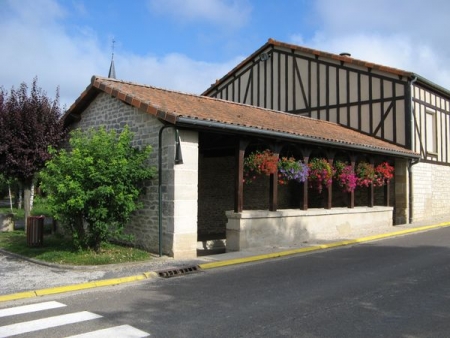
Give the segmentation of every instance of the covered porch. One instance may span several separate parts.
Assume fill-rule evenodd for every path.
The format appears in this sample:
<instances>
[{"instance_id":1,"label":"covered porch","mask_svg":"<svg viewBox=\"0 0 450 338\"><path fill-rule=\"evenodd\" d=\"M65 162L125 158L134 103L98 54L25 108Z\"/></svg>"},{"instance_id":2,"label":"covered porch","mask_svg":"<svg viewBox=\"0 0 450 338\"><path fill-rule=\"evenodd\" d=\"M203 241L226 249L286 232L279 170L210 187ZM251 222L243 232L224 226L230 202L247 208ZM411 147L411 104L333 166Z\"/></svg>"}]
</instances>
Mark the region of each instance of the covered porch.
<instances>
[{"instance_id":1,"label":"covered porch","mask_svg":"<svg viewBox=\"0 0 450 338\"><path fill-rule=\"evenodd\" d=\"M388 229L394 225L406 223L408 218L408 167L411 159L391 152L364 152L359 149L331 144L322 145L305 142L282 142L278 139L254 139L237 135L229 135L209 133L200 133L199 142L199 218L198 239L201 247L214 249L218 252L233 251L270 246L291 246L312 240L328 240L349 236L355 231L373 227ZM395 176L386 186L378 187L358 188L349 193L344 193L334 184L320 193L311 188L307 182L303 183L291 182L287 185L279 186L277 173L259 179L250 185L244 184L244 160L251 150L260 147L270 148L278 156L292 155L306 163L311 159L319 156L324 157L331 163L337 159L344 159L354 167L362 160L375 164L388 160L395 168Z\"/></svg>"}]
</instances>

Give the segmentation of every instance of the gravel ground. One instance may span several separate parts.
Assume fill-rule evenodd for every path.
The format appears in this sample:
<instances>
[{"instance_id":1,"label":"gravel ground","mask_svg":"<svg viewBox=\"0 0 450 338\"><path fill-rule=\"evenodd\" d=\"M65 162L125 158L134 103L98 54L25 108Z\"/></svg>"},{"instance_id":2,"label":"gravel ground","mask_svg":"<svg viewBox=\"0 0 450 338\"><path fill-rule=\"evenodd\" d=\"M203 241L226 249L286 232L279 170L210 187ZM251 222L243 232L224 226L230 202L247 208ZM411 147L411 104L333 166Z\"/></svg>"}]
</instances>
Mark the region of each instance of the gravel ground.
<instances>
[{"instance_id":1,"label":"gravel ground","mask_svg":"<svg viewBox=\"0 0 450 338\"><path fill-rule=\"evenodd\" d=\"M146 272L167 270L196 265L202 260L174 260L168 257L156 257L150 261L138 263L132 263L112 265L106 265L82 267L64 266L53 264L48 264L23 258L0 250L0 295L10 294L25 291L37 290L60 286L71 285L93 281L138 275ZM207 261L206 257L202 261Z\"/></svg>"}]
</instances>

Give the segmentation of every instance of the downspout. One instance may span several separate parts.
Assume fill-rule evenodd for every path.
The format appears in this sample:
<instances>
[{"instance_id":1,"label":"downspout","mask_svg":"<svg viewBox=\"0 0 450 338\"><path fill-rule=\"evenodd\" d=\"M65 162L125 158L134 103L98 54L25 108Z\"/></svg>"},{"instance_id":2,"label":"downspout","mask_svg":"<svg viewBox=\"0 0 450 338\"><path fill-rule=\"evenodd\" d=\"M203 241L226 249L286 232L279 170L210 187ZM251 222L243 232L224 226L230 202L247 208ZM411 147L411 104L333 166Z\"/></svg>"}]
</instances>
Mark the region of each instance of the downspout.
<instances>
[{"instance_id":1,"label":"downspout","mask_svg":"<svg viewBox=\"0 0 450 338\"><path fill-rule=\"evenodd\" d=\"M175 141L176 145L175 156L175 164L182 164L183 162L181 152L179 136L178 130L172 125L165 125L160 128L158 138L158 236L159 256L162 257L162 132L167 128L175 128Z\"/></svg>"},{"instance_id":2,"label":"downspout","mask_svg":"<svg viewBox=\"0 0 450 338\"><path fill-rule=\"evenodd\" d=\"M409 215L408 224L412 223L413 217L413 204L414 200L413 185L413 181L412 166L419 163L420 159L411 159L408 164L408 172L409 194L409 200L408 198L409 206ZM414 151L415 141L414 112L413 101L413 89L414 91L413 85L417 80L417 75L410 81L410 107L411 129L411 150Z\"/></svg>"}]
</instances>

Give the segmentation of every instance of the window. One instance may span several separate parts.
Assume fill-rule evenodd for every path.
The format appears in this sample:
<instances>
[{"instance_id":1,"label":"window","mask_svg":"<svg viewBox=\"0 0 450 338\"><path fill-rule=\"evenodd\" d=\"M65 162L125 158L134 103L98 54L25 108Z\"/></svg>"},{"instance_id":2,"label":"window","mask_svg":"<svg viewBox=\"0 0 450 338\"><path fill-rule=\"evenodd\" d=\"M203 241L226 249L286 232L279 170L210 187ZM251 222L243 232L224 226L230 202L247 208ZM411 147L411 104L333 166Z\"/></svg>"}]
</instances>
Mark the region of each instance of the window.
<instances>
[{"instance_id":1,"label":"window","mask_svg":"<svg viewBox=\"0 0 450 338\"><path fill-rule=\"evenodd\" d=\"M436 156L438 152L437 143L437 115L435 110L427 109L426 108L426 112L425 116L426 120L425 122L426 128L426 135L425 133L426 141L426 149L427 155L432 155Z\"/></svg>"}]
</instances>

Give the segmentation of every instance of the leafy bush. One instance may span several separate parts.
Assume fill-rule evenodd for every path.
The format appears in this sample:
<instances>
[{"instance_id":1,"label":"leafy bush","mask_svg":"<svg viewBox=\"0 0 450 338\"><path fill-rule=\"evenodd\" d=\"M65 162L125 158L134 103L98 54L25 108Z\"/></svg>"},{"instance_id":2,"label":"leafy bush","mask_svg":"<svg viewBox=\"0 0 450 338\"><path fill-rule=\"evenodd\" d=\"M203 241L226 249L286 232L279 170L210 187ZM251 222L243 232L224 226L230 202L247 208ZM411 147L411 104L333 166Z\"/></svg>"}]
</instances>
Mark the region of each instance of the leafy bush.
<instances>
[{"instance_id":1,"label":"leafy bush","mask_svg":"<svg viewBox=\"0 0 450 338\"><path fill-rule=\"evenodd\" d=\"M150 146L140 150L131 146L132 134L126 126L120 135L113 131L108 132L103 128L96 130L92 129L84 133L78 130L71 133L70 144L70 151L63 149L59 151L51 149L52 158L41 173L41 188L47 193L49 206L55 218L61 221L72 235L74 245L81 249L90 248L98 251L102 242L112 237L120 237L123 233L123 228L128 221L132 212L141 207L138 198L143 190L143 182L155 176L156 168L148 166L147 160L152 150Z\"/></svg>"}]
</instances>

